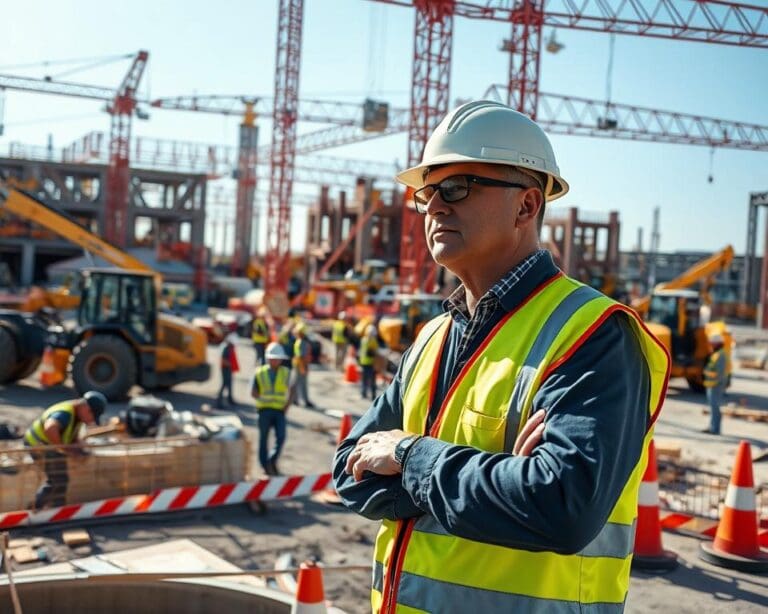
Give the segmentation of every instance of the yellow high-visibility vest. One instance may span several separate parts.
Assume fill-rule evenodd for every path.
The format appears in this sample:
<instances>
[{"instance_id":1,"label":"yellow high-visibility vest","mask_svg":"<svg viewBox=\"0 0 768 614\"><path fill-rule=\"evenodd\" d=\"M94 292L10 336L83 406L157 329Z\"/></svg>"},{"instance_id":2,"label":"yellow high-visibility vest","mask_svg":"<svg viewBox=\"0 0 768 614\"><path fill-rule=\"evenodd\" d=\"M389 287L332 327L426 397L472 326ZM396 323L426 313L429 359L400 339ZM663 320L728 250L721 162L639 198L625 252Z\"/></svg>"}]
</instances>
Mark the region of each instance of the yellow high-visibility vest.
<instances>
[{"instance_id":1,"label":"yellow high-visibility vest","mask_svg":"<svg viewBox=\"0 0 768 614\"><path fill-rule=\"evenodd\" d=\"M75 408L75 404L71 401L65 401L56 404L46 409L41 416L37 418L27 430L25 434L25 441L31 446L49 445L50 441L46 435L44 426L46 421L55 413L62 411L71 414L71 419L67 426L61 434L61 444L72 444L77 434L75 427L78 422Z\"/></svg>"},{"instance_id":2,"label":"yellow high-visibility vest","mask_svg":"<svg viewBox=\"0 0 768 614\"><path fill-rule=\"evenodd\" d=\"M332 330L332 343L340 345L346 343L347 340L345 335L346 323L341 320L336 320L333 325Z\"/></svg>"},{"instance_id":3,"label":"yellow high-visibility vest","mask_svg":"<svg viewBox=\"0 0 768 614\"><path fill-rule=\"evenodd\" d=\"M368 366L373 365L378 347L378 340L374 337L364 336L361 341L360 350L360 356L359 361L361 366Z\"/></svg>"},{"instance_id":4,"label":"yellow high-visibility vest","mask_svg":"<svg viewBox=\"0 0 768 614\"><path fill-rule=\"evenodd\" d=\"M270 409L283 410L288 401L289 395L289 369L283 366L279 366L273 383L270 374L270 365L265 365L256 369L254 376L259 386L259 396L255 401L255 405L257 409Z\"/></svg>"},{"instance_id":5,"label":"yellow high-visibility vest","mask_svg":"<svg viewBox=\"0 0 768 614\"><path fill-rule=\"evenodd\" d=\"M725 383L726 364L725 354L722 350L718 350L710 355L703 372L703 384L705 388L711 388Z\"/></svg>"},{"instance_id":6,"label":"yellow high-visibility vest","mask_svg":"<svg viewBox=\"0 0 768 614\"><path fill-rule=\"evenodd\" d=\"M253 321L252 326L252 341L255 343L267 343L268 339L268 328L265 320L261 317L257 316Z\"/></svg>"},{"instance_id":7,"label":"yellow high-visibility vest","mask_svg":"<svg viewBox=\"0 0 768 614\"><path fill-rule=\"evenodd\" d=\"M441 440L494 453L511 453L516 438L529 416L535 394L547 376L570 356L611 313L625 311L648 365L650 378L649 428L644 437L643 452L599 535L579 553L570 555L514 549L453 536L428 514L412 520L384 521L376 540L372 594L372 611L396 613L481 611L486 612L622 612L629 583L639 485L646 465L653 424L661 407L669 374L669 359L666 351L632 311L588 287L559 274L541 286L524 304L504 318L470 359L448 393L428 434ZM424 326L403 368L403 430L424 434L434 391L431 384L451 322L445 313Z\"/></svg>"}]
</instances>

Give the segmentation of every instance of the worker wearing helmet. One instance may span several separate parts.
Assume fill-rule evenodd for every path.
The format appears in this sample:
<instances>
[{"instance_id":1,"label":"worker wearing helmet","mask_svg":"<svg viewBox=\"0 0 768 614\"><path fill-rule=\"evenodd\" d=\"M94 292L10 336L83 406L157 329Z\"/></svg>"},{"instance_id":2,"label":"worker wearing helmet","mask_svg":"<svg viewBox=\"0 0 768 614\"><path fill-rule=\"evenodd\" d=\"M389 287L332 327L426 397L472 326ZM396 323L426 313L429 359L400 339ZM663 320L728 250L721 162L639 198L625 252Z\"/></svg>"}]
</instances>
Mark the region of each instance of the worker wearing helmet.
<instances>
[{"instance_id":1,"label":"worker wearing helmet","mask_svg":"<svg viewBox=\"0 0 768 614\"><path fill-rule=\"evenodd\" d=\"M265 348L269 338L269 328L264 312L261 308L255 315L252 322L252 340L256 356L257 365L265 365Z\"/></svg>"},{"instance_id":2,"label":"worker wearing helmet","mask_svg":"<svg viewBox=\"0 0 768 614\"><path fill-rule=\"evenodd\" d=\"M362 368L361 387L361 398L367 398L370 392L370 399L374 401L376 394L376 385L375 360L379 347L376 328L372 323L366 326L365 332L360 341L359 362Z\"/></svg>"},{"instance_id":3,"label":"worker wearing helmet","mask_svg":"<svg viewBox=\"0 0 768 614\"><path fill-rule=\"evenodd\" d=\"M433 259L463 282L443 304L447 312L427 322L403 358L397 375L339 446L334 459L334 484L345 505L369 518L384 519L375 545L372 602L373 612L417 611L464 612L472 602L488 612L622 610L628 588L639 486L668 375L669 361L664 349L632 311L587 286L565 276L538 242L545 206L568 191L547 136L533 120L500 103L475 100L448 113L429 138L421 162L397 177L413 190L414 208L424 216L425 241Z\"/></svg>"},{"instance_id":4,"label":"worker wearing helmet","mask_svg":"<svg viewBox=\"0 0 768 614\"><path fill-rule=\"evenodd\" d=\"M310 401L308 394L308 386L309 366L311 362L311 347L307 335L306 324L300 323L294 327L295 340L293 348L293 365L295 369L295 384L297 391L297 395L301 397L304 407L312 409L316 408L315 404Z\"/></svg>"},{"instance_id":5,"label":"worker wearing helmet","mask_svg":"<svg viewBox=\"0 0 768 614\"><path fill-rule=\"evenodd\" d=\"M229 333L225 338L220 350L220 362L221 382L217 397L217 407L224 407L224 398L226 394L229 405L233 406L237 405L233 395L233 374L239 372L239 364L236 349L237 335L234 333Z\"/></svg>"},{"instance_id":6,"label":"worker wearing helmet","mask_svg":"<svg viewBox=\"0 0 768 614\"><path fill-rule=\"evenodd\" d=\"M266 348L265 356L268 364L256 368L252 388L252 393L258 413L259 441L259 462L267 475L278 475L277 462L286 437L286 413L291 402L292 390L290 382L290 370L281 364L289 357L282 346L276 342L271 342ZM270 431L274 431L275 443L270 451L268 447Z\"/></svg>"},{"instance_id":7,"label":"worker wearing helmet","mask_svg":"<svg viewBox=\"0 0 768 614\"><path fill-rule=\"evenodd\" d=\"M710 425L701 432L720 435L721 417L721 411L720 407L727 382L726 366L727 360L724 349L724 340L721 334L716 333L707 337L712 351L708 356L703 373L703 382L710 411Z\"/></svg>"},{"instance_id":8,"label":"worker wearing helmet","mask_svg":"<svg viewBox=\"0 0 768 614\"><path fill-rule=\"evenodd\" d=\"M82 398L56 403L45 410L32 424L25 433L24 442L26 446L33 448L32 454L35 460L42 462L46 480L37 490L34 502L34 509L41 509L45 507L59 507L66 503L66 493L69 480L67 458L80 458L88 454L77 444L81 425L98 425L101 417L107 406L107 398L99 391L89 391L84 394Z\"/></svg>"},{"instance_id":9,"label":"worker wearing helmet","mask_svg":"<svg viewBox=\"0 0 768 614\"><path fill-rule=\"evenodd\" d=\"M337 370L342 370L348 346L350 333L346 312L340 311L332 326L332 342L334 346L335 354L335 365Z\"/></svg>"}]
</instances>

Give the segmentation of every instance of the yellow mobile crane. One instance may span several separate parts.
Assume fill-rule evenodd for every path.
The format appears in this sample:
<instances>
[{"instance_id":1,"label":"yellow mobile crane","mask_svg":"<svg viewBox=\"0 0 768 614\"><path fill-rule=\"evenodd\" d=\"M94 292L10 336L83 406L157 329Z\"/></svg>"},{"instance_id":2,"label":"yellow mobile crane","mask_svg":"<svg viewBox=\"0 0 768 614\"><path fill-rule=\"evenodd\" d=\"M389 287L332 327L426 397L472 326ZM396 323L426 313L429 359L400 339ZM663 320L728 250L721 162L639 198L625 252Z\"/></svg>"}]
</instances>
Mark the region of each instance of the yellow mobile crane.
<instances>
[{"instance_id":1,"label":"yellow mobile crane","mask_svg":"<svg viewBox=\"0 0 768 614\"><path fill-rule=\"evenodd\" d=\"M7 211L48 229L114 265L119 269L88 269L81 272L81 294L76 327L68 331L32 315L8 310L0 312L0 383L8 383L29 375L39 363L45 342L54 348L56 376L51 379L60 381L69 373L78 392L97 389L111 400L125 397L134 384L148 389L167 388L185 381L206 381L210 374L210 367L206 361L207 340L204 332L180 318L159 313L158 306L161 289L161 276L136 258L101 239L62 213L21 190L0 188L0 211Z\"/></svg>"},{"instance_id":2,"label":"yellow mobile crane","mask_svg":"<svg viewBox=\"0 0 768 614\"><path fill-rule=\"evenodd\" d=\"M701 322L701 304L711 305L710 289L717 274L727 269L733 260L734 254L733 248L728 244L724 249L697 263L672 280L656 285L651 294L636 301L632 306L648 324L648 328L665 345L672 359L671 377L684 377L693 391L703 392L703 369L710 351L708 337L716 333L723 337L727 362L726 373L731 374L732 335L723 321ZM697 292L687 289L697 283L701 284Z\"/></svg>"}]
</instances>

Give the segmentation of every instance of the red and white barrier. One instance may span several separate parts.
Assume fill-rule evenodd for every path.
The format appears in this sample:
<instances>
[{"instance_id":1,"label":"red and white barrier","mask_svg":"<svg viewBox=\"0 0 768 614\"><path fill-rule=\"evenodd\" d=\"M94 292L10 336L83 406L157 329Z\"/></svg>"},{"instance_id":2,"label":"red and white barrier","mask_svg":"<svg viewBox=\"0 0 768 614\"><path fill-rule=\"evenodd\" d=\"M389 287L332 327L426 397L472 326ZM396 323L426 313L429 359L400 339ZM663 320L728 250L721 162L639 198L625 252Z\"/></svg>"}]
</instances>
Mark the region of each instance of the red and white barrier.
<instances>
[{"instance_id":1,"label":"red and white barrier","mask_svg":"<svg viewBox=\"0 0 768 614\"><path fill-rule=\"evenodd\" d=\"M332 480L330 473L318 475L273 477L256 481L168 488L145 495L134 495L35 511L21 511L0 513L0 529L4 529L84 519L207 508L257 501L267 501L305 496L324 490Z\"/></svg>"}]
</instances>

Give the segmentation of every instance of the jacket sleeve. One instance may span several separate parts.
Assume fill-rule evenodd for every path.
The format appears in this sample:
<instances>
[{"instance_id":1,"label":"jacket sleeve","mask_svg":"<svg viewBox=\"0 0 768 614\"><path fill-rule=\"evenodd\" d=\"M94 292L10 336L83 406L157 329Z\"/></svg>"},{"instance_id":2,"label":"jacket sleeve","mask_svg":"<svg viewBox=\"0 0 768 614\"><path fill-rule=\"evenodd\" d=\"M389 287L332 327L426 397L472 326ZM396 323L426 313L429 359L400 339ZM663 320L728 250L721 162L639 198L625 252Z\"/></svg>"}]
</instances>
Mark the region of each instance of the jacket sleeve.
<instances>
[{"instance_id":1,"label":"jacket sleeve","mask_svg":"<svg viewBox=\"0 0 768 614\"><path fill-rule=\"evenodd\" d=\"M483 452L471 447L455 445L432 438L423 438L413 446L406 461L401 481L417 506L434 517L449 533L469 539L521 549L576 553L595 537L605 523L641 454L643 439L649 420L649 369L625 314L615 314L609 318L571 357L545 380L534 398L532 411L546 409L545 430L542 440L529 457Z\"/></svg>"},{"instance_id":2,"label":"jacket sleeve","mask_svg":"<svg viewBox=\"0 0 768 614\"><path fill-rule=\"evenodd\" d=\"M365 414L356 422L347 438L339 444L334 457L332 469L334 485L344 504L353 511L373 520L387 519L394 520L408 518L423 514L422 510L418 508L403 487L400 476L380 476L367 471L360 482L356 482L352 476L345 473L346 462L360 437L367 433L397 429L402 429L403 421L401 402L401 388L400 371L392 382L381 396L377 398Z\"/></svg>"}]
</instances>

